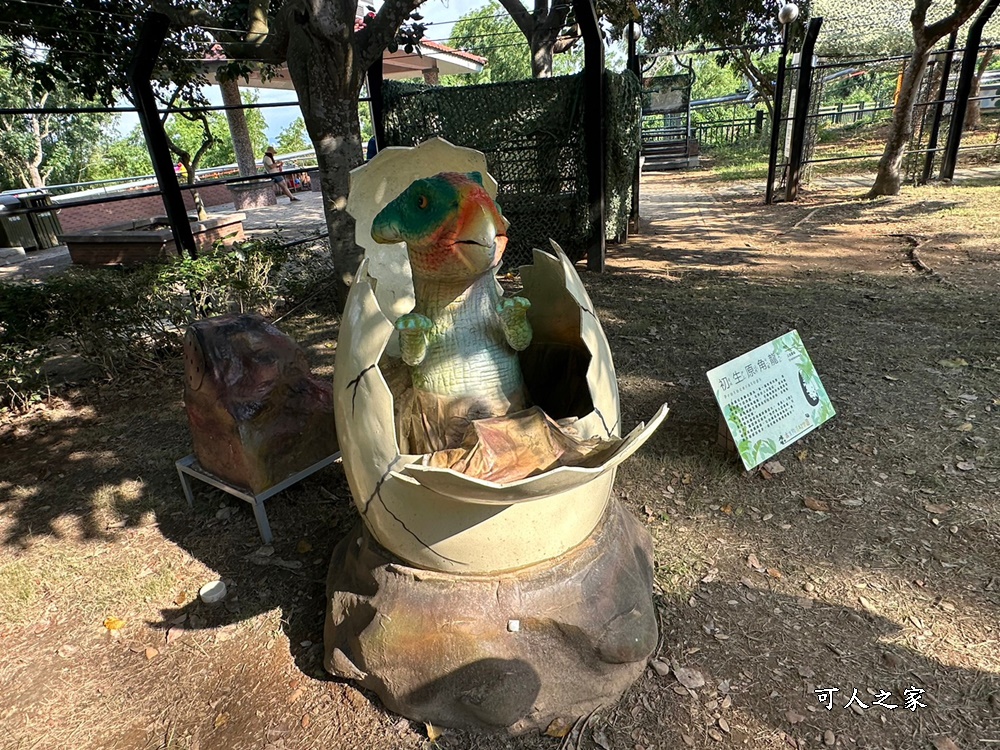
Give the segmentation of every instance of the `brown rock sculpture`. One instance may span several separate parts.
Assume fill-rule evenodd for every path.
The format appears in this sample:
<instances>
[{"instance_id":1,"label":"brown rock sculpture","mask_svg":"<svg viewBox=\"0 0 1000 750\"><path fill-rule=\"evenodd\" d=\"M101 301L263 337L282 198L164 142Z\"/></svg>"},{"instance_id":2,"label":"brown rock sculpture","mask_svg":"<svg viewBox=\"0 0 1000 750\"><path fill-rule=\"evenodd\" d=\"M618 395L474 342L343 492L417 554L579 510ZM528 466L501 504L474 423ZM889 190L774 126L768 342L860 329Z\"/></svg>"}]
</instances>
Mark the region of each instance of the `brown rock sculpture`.
<instances>
[{"instance_id":1,"label":"brown rock sculpture","mask_svg":"<svg viewBox=\"0 0 1000 750\"><path fill-rule=\"evenodd\" d=\"M478 576L459 576L411 568L380 547L362 524L334 549L328 580L329 605L326 621L326 668L375 692L390 710L437 725L475 729L507 729L514 733L546 728L554 718L573 720L615 700L641 673L657 642L657 622L650 591L653 578L650 534L614 500L602 522L586 542L557 559L505 574Z\"/></svg>"},{"instance_id":2,"label":"brown rock sculpture","mask_svg":"<svg viewBox=\"0 0 1000 750\"><path fill-rule=\"evenodd\" d=\"M184 399L196 457L202 469L231 484L258 494L337 451L331 384L311 374L304 354L295 341L257 314L239 314L206 319L190 325L184 340L185 382Z\"/></svg>"}]
</instances>

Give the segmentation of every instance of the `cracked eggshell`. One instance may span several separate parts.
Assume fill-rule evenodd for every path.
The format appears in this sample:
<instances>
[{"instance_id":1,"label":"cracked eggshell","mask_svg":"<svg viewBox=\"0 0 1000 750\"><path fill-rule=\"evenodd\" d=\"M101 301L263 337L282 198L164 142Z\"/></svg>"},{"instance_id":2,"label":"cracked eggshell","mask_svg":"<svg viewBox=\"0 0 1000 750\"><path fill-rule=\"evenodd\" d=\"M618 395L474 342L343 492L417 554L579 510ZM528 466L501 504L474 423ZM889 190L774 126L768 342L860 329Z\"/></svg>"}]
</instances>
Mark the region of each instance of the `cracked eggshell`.
<instances>
[{"instance_id":1,"label":"cracked eggshell","mask_svg":"<svg viewBox=\"0 0 1000 750\"><path fill-rule=\"evenodd\" d=\"M616 467L643 444L667 414L664 405L647 425L638 426L601 467L563 467L504 486L448 470L419 466L420 456L399 454L392 393L378 364L384 353L393 354L397 342L392 321L413 307L412 284L404 246L373 246L368 235L373 217L415 179L447 171L480 171L492 196L497 184L487 175L484 155L435 139L414 148L386 149L368 164L354 171L349 209L357 221L358 242L368 250L349 293L339 335L334 378L335 416L345 470L355 502L370 532L383 547L413 566L447 573L486 574L518 569L559 556L586 540L603 517L611 492ZM555 255L535 251L535 265L522 269L526 297L532 300L532 324L546 340L582 342L590 355L585 377L594 408L574 424L581 437L620 436L619 395L610 349L586 291L568 258L554 245Z\"/></svg>"},{"instance_id":2,"label":"cracked eggshell","mask_svg":"<svg viewBox=\"0 0 1000 750\"><path fill-rule=\"evenodd\" d=\"M377 303L366 261L362 263L347 302L340 333L334 379L336 423L342 446L343 465L356 503L369 530L384 548L416 567L451 573L484 574L517 569L559 556L584 541L601 520L611 492L616 466L640 447L667 414L664 406L647 425L639 425L604 464L596 468L562 467L506 486L484 481L449 470L418 466L419 456L400 454L396 437L393 397L378 364L394 330ZM584 417L578 424L588 423L593 434L607 435L606 420L618 423L617 392L591 394L607 411L603 418ZM599 386L615 382L610 362L592 362L588 372ZM592 334L607 344L599 327ZM559 265L575 274L567 259ZM591 316L578 308L581 321Z\"/></svg>"},{"instance_id":3,"label":"cracked eggshell","mask_svg":"<svg viewBox=\"0 0 1000 750\"><path fill-rule=\"evenodd\" d=\"M558 491L533 500L518 501L499 488L498 502L488 504L447 496L400 472L421 457L399 454L396 440L393 397L377 364L394 329L377 304L366 261L362 263L348 297L338 344L334 379L336 424L342 435L342 460L355 502L369 530L381 545L415 567L451 573L483 574L515 569L559 556L584 540L600 521L609 497L614 475L613 469ZM448 472L460 481L470 479L454 472Z\"/></svg>"}]
</instances>

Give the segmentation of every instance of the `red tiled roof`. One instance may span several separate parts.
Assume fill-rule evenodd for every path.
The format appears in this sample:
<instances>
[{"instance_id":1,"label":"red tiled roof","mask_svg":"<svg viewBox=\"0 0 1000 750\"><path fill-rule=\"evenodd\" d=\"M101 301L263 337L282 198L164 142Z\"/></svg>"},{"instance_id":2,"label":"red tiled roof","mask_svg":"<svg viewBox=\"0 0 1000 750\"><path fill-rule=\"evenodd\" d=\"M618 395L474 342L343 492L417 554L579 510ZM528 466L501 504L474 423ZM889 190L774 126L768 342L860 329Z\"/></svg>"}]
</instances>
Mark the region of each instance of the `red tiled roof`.
<instances>
[{"instance_id":1,"label":"red tiled roof","mask_svg":"<svg viewBox=\"0 0 1000 750\"><path fill-rule=\"evenodd\" d=\"M434 41L426 40L419 41L420 46L437 51L443 52L449 54L483 65L487 64L487 59L469 52L458 50Z\"/></svg>"}]
</instances>

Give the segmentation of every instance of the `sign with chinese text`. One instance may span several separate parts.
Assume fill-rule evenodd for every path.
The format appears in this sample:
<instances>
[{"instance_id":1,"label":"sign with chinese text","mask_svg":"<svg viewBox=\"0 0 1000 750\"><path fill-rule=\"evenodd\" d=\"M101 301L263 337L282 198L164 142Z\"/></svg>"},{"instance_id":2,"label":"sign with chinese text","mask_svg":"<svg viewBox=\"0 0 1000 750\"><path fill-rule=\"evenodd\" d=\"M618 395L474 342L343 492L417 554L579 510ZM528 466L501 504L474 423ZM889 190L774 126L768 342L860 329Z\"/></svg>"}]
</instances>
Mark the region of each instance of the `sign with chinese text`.
<instances>
[{"instance_id":1,"label":"sign with chinese text","mask_svg":"<svg viewBox=\"0 0 1000 750\"><path fill-rule=\"evenodd\" d=\"M746 468L751 470L834 416L835 411L797 331L793 330L776 339L709 371L707 376L737 449Z\"/></svg>"}]
</instances>

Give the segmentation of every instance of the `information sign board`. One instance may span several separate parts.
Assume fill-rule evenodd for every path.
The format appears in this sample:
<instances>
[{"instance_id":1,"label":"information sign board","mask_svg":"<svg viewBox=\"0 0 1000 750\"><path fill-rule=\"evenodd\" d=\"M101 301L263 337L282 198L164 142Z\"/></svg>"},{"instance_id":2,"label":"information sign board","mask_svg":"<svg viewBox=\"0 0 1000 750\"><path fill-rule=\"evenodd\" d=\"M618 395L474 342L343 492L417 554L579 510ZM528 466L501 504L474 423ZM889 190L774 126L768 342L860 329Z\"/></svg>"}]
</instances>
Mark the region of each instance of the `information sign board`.
<instances>
[{"instance_id":1,"label":"information sign board","mask_svg":"<svg viewBox=\"0 0 1000 750\"><path fill-rule=\"evenodd\" d=\"M746 468L751 470L835 415L835 410L797 331L793 330L776 339L709 371L707 376L732 438Z\"/></svg>"}]
</instances>

